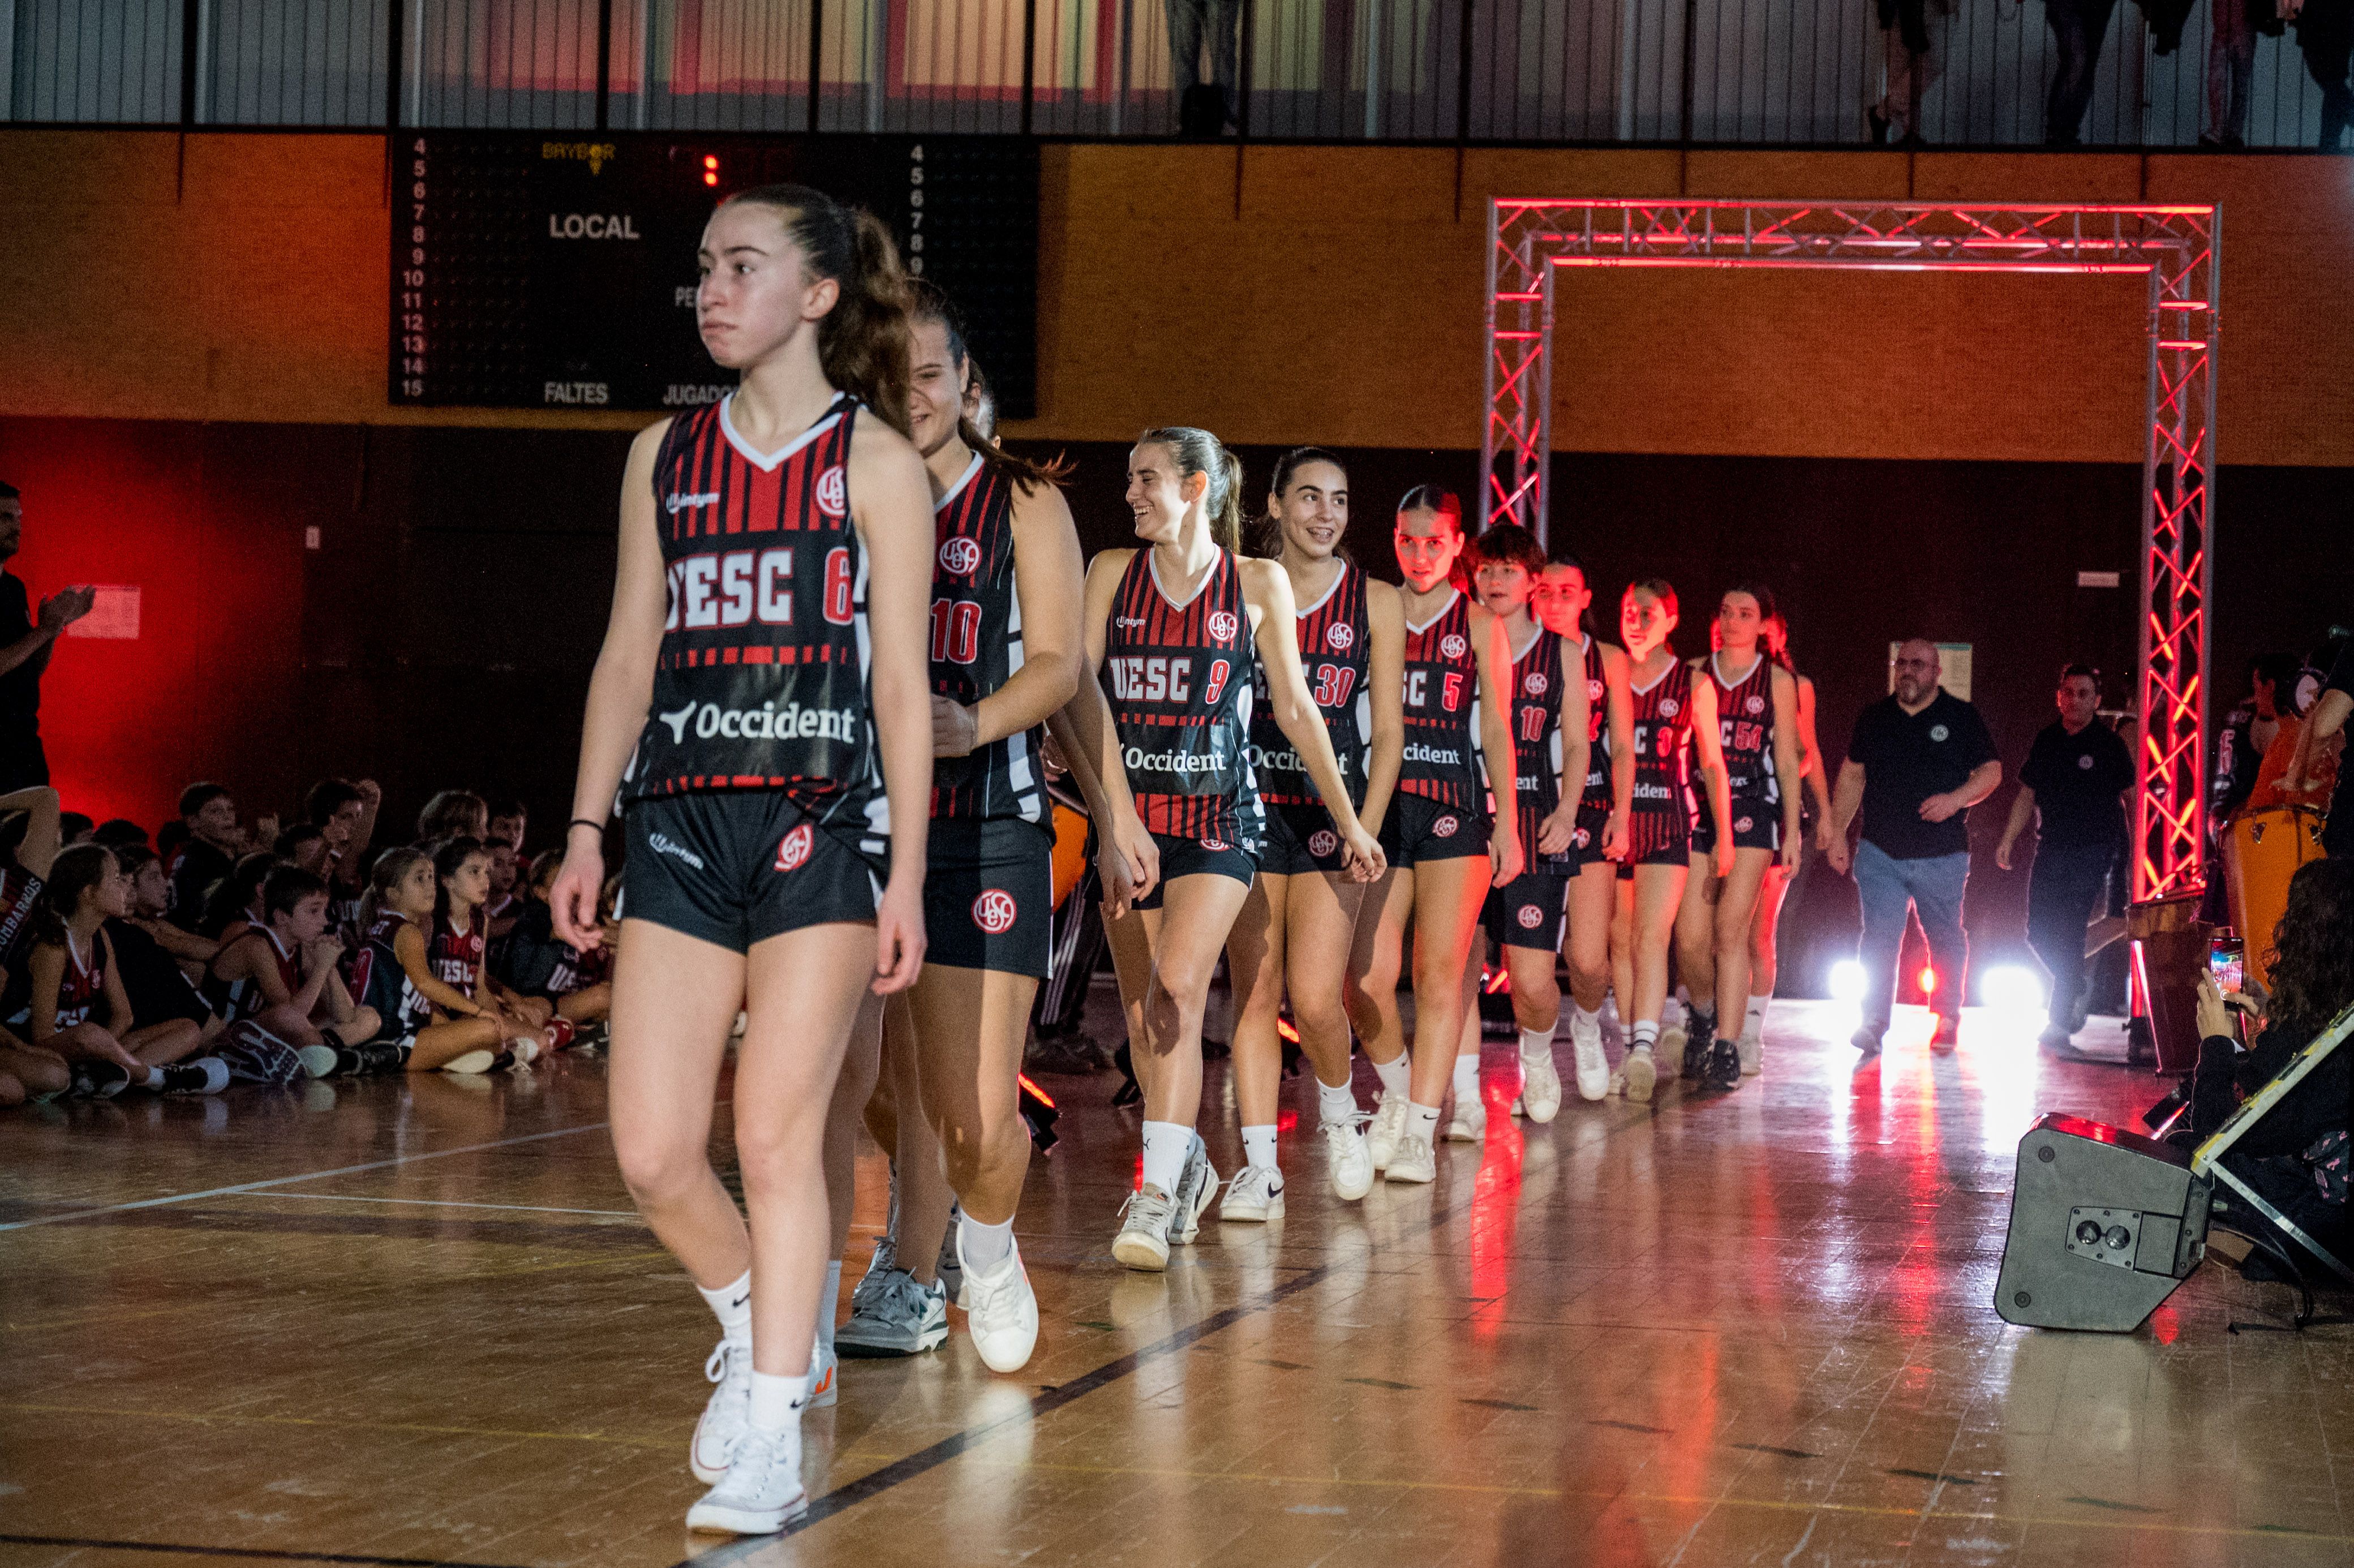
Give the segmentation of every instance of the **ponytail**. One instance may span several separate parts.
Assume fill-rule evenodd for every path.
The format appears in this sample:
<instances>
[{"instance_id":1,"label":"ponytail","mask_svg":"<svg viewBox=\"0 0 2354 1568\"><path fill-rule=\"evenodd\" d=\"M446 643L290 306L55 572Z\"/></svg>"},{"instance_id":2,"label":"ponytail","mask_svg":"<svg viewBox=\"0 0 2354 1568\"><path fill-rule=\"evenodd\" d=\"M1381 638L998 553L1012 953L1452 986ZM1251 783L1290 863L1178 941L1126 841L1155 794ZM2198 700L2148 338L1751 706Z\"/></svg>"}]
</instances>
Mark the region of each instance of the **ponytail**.
<instances>
[{"instance_id":1,"label":"ponytail","mask_svg":"<svg viewBox=\"0 0 2354 1568\"><path fill-rule=\"evenodd\" d=\"M1219 504L1211 518L1213 535L1221 546L1231 553L1240 553L1242 542L1242 493L1244 476L1241 461L1231 450L1221 447L1219 465L1223 480Z\"/></svg>"},{"instance_id":2,"label":"ponytail","mask_svg":"<svg viewBox=\"0 0 2354 1568\"><path fill-rule=\"evenodd\" d=\"M363 938L370 932L388 901L393 890L421 863L427 863L429 857L421 850L406 846L398 846L387 850L378 857L372 871L369 885L362 895L359 906L359 929Z\"/></svg>"},{"instance_id":3,"label":"ponytail","mask_svg":"<svg viewBox=\"0 0 2354 1568\"><path fill-rule=\"evenodd\" d=\"M723 205L748 202L776 208L810 275L836 280L840 291L834 307L817 325L821 365L830 385L858 398L903 436L910 430L908 411L910 288L890 230L868 210L843 207L823 193L801 185L779 184L754 187L729 196Z\"/></svg>"},{"instance_id":4,"label":"ponytail","mask_svg":"<svg viewBox=\"0 0 2354 1568\"><path fill-rule=\"evenodd\" d=\"M1242 546L1242 495L1245 476L1240 460L1208 431L1191 427L1161 427L1145 430L1138 439L1136 445L1155 444L1170 450L1182 479L1204 473L1209 479L1204 503L1214 543L1230 553L1239 554Z\"/></svg>"},{"instance_id":5,"label":"ponytail","mask_svg":"<svg viewBox=\"0 0 2354 1568\"><path fill-rule=\"evenodd\" d=\"M36 942L62 947L66 943L68 924L79 910L84 894L101 885L116 863L112 852L101 845L84 842L59 851L31 911L30 923Z\"/></svg>"}]
</instances>

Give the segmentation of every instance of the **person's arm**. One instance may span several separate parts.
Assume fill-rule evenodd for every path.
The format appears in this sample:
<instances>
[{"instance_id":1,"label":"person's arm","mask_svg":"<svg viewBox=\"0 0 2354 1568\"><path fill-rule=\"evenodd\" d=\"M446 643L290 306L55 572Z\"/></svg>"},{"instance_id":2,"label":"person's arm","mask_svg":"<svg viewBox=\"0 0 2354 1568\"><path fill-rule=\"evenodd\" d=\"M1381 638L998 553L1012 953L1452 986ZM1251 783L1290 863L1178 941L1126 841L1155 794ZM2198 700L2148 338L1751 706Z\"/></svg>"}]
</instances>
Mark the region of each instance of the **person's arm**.
<instances>
[{"instance_id":1,"label":"person's arm","mask_svg":"<svg viewBox=\"0 0 2354 1568\"><path fill-rule=\"evenodd\" d=\"M1538 852L1556 855L1566 850L1573 841L1590 756L1588 696L1582 673L1576 669L1570 646L1564 639L1561 702L1559 717L1562 759L1556 784L1557 806L1539 826Z\"/></svg>"},{"instance_id":2,"label":"person's arm","mask_svg":"<svg viewBox=\"0 0 2354 1568\"><path fill-rule=\"evenodd\" d=\"M670 420L663 419L642 431L632 443L622 482L615 586L607 630L589 683L563 868L550 892L556 933L585 953L603 939L596 911L605 874L601 828L594 832L586 824L602 824L611 815L623 768L642 731L652 699L657 657L669 607L669 587L656 524L652 473Z\"/></svg>"},{"instance_id":3,"label":"person's arm","mask_svg":"<svg viewBox=\"0 0 2354 1568\"><path fill-rule=\"evenodd\" d=\"M1121 577L1136 551L1117 548L1099 553L1088 566L1083 609L1083 666L1078 687L1063 711L1076 746L1065 746L1066 761L1084 757L1098 780L1108 815L1097 821L1099 854L1122 858L1119 874L1104 876L1107 906L1115 918L1128 907L1114 897L1117 889L1125 885L1130 898L1145 896L1159 880L1158 850L1137 815L1120 753L1116 726L1098 677L1105 652L1105 632Z\"/></svg>"},{"instance_id":4,"label":"person's arm","mask_svg":"<svg viewBox=\"0 0 2354 1568\"><path fill-rule=\"evenodd\" d=\"M1493 885L1500 887L1520 874L1524 865L1523 847L1518 842L1517 795L1517 757L1510 728L1511 657L1503 620L1474 604L1467 623L1477 655L1477 681L1479 707L1479 739L1496 814L1490 832Z\"/></svg>"},{"instance_id":5,"label":"person's arm","mask_svg":"<svg viewBox=\"0 0 2354 1568\"><path fill-rule=\"evenodd\" d=\"M1862 800L1865 786L1865 766L1850 756L1844 760L1835 786L1827 837L1822 849L1833 869L1845 875L1853 862L1849 832Z\"/></svg>"},{"instance_id":6,"label":"person's arm","mask_svg":"<svg viewBox=\"0 0 2354 1568\"><path fill-rule=\"evenodd\" d=\"M1770 667L1769 689L1773 715L1773 765L1783 811L1783 830L1779 863L1786 869L1796 869L1798 863L1801 816L1800 782L1803 774L1797 680L1787 671L1776 664Z\"/></svg>"},{"instance_id":7,"label":"person's arm","mask_svg":"<svg viewBox=\"0 0 2354 1568\"><path fill-rule=\"evenodd\" d=\"M32 630L0 649L0 675L33 662L37 671L46 664L54 641L68 625L88 614L94 602L95 588L88 586L63 589L42 602Z\"/></svg>"},{"instance_id":8,"label":"person's arm","mask_svg":"<svg viewBox=\"0 0 2354 1568\"><path fill-rule=\"evenodd\" d=\"M1349 796L1325 724L1307 683L1297 645L1297 606L1281 564L1262 558L1239 561L1246 604L1255 616L1254 642L1267 679L1270 715L1299 757L1344 843L1344 859L1356 881L1373 881L1386 868L1383 852L1358 818Z\"/></svg>"},{"instance_id":9,"label":"person's arm","mask_svg":"<svg viewBox=\"0 0 2354 1568\"><path fill-rule=\"evenodd\" d=\"M1999 785L2002 769L1999 758L1978 763L1956 789L1930 795L1922 802L1919 812L1923 819L1934 822L1942 822L1984 800Z\"/></svg>"},{"instance_id":10,"label":"person's arm","mask_svg":"<svg viewBox=\"0 0 2354 1568\"><path fill-rule=\"evenodd\" d=\"M1600 853L1606 859L1617 860L1624 853L1629 826L1636 765L1633 746L1633 705L1629 663L1622 649L1605 648L1602 657L1606 685L1606 729L1611 763L1612 806L1605 829Z\"/></svg>"},{"instance_id":11,"label":"person's arm","mask_svg":"<svg viewBox=\"0 0 2354 1568\"><path fill-rule=\"evenodd\" d=\"M209 962L219 951L220 943L197 936L164 920L133 916L132 923L146 933L175 960L185 960L201 964Z\"/></svg>"},{"instance_id":12,"label":"person's arm","mask_svg":"<svg viewBox=\"0 0 2354 1568\"><path fill-rule=\"evenodd\" d=\"M119 1039L139 1025L122 980L110 935L102 925L93 938L102 966L102 1010L105 1014L102 1026Z\"/></svg>"},{"instance_id":13,"label":"person's arm","mask_svg":"<svg viewBox=\"0 0 2354 1568\"><path fill-rule=\"evenodd\" d=\"M46 881L60 846L61 835L58 791L49 786L35 786L0 796L0 813L22 810L28 813L27 828L16 852L16 861L28 874Z\"/></svg>"},{"instance_id":14,"label":"person's arm","mask_svg":"<svg viewBox=\"0 0 2354 1568\"><path fill-rule=\"evenodd\" d=\"M1802 676L1797 679L1797 704L1799 736L1802 747L1801 776L1816 802L1819 836L1826 834L1831 812L1829 784L1818 737L1816 723L1816 692L1811 679Z\"/></svg>"},{"instance_id":15,"label":"person's arm","mask_svg":"<svg viewBox=\"0 0 2354 1568\"><path fill-rule=\"evenodd\" d=\"M2032 788L2021 782L2009 809L2006 824L1995 852L1998 868L2007 872L2012 869L2013 849L2018 840L2028 829L2036 816L2036 801Z\"/></svg>"},{"instance_id":16,"label":"person's arm","mask_svg":"<svg viewBox=\"0 0 2354 1568\"><path fill-rule=\"evenodd\" d=\"M1011 511L1017 602L1020 613L1023 663L1002 685L970 707L936 694L933 697L933 750L938 756L963 756L985 745L1040 725L1075 695L1080 678L1085 568L1069 509L1059 488L1042 482L1029 489L1017 489Z\"/></svg>"},{"instance_id":17,"label":"person's arm","mask_svg":"<svg viewBox=\"0 0 2354 1568\"><path fill-rule=\"evenodd\" d=\"M1114 820L1115 807L1066 706L1047 716L1046 724L1051 746L1059 758L1059 763L1079 792L1091 822L1096 824L1100 903L1116 911L1126 911L1135 894L1129 858L1115 846L1106 825ZM1075 701L1085 697L1084 692L1075 694Z\"/></svg>"},{"instance_id":18,"label":"person's arm","mask_svg":"<svg viewBox=\"0 0 2354 1568\"><path fill-rule=\"evenodd\" d=\"M2319 781L2310 771L2321 743L2340 733L2354 707L2354 694L2339 689L2326 690L2300 727L2296 748L2281 785L2285 790L2302 791L2317 789Z\"/></svg>"},{"instance_id":19,"label":"person's arm","mask_svg":"<svg viewBox=\"0 0 2354 1568\"><path fill-rule=\"evenodd\" d=\"M1364 804L1358 816L1369 833L1379 834L1401 770L1403 747L1404 627L1402 602L1394 585L1369 580L1366 584L1367 620L1371 641L1366 675L1370 725L1367 787Z\"/></svg>"},{"instance_id":20,"label":"person's arm","mask_svg":"<svg viewBox=\"0 0 2354 1568\"><path fill-rule=\"evenodd\" d=\"M1709 808L1715 830L1714 873L1718 877L1730 876L1734 863L1734 846L1732 834L1728 773L1723 757L1715 682L1697 669L1689 683L1692 711L1692 736Z\"/></svg>"},{"instance_id":21,"label":"person's arm","mask_svg":"<svg viewBox=\"0 0 2354 1568\"><path fill-rule=\"evenodd\" d=\"M481 1005L431 973L425 937L414 925L405 924L395 932L394 951L406 978L419 994L446 1014L460 1017L481 1017L486 1012Z\"/></svg>"},{"instance_id":22,"label":"person's arm","mask_svg":"<svg viewBox=\"0 0 2354 1568\"><path fill-rule=\"evenodd\" d=\"M30 997L29 1033L32 1044L44 1044L59 1032L57 1026L58 999L67 959L64 948L43 941L35 945L27 959Z\"/></svg>"},{"instance_id":23,"label":"person's arm","mask_svg":"<svg viewBox=\"0 0 2354 1568\"><path fill-rule=\"evenodd\" d=\"M934 530L930 487L921 459L906 438L878 418L857 423L850 460L854 520L865 545L869 567L867 610L871 712L891 820L889 875L876 910L874 991L882 995L904 990L915 982L927 944L922 897L927 873L933 747L927 634L930 600Z\"/></svg>"}]
</instances>

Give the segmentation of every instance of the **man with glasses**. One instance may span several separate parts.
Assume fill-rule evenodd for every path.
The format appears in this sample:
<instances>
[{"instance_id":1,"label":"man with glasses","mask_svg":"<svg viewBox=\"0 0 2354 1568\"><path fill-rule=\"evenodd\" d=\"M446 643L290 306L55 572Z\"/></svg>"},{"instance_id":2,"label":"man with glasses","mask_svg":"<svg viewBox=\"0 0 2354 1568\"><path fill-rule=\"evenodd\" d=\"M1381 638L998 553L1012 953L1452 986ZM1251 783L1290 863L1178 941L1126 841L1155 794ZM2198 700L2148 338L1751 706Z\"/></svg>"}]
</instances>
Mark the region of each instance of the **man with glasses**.
<instances>
[{"instance_id":1,"label":"man with glasses","mask_svg":"<svg viewBox=\"0 0 2354 1568\"><path fill-rule=\"evenodd\" d=\"M1867 1057L1878 1054L1892 1016L1895 975L1910 916L1919 915L1935 977L1934 1050L1950 1050L1956 1042L1959 1004L1965 991L1967 948L1960 916L1969 865L1967 810L1989 795L2000 780L2002 766L1977 708L1941 689L1939 652L1932 642L1914 638L1902 644L1893 663L1893 693L1860 714L1835 787L1828 857L1836 871L1853 872L1861 895L1862 925L1858 955L1867 980L1861 1024L1850 1043ZM1850 851L1847 832L1861 809L1863 819L1861 845Z\"/></svg>"}]
</instances>

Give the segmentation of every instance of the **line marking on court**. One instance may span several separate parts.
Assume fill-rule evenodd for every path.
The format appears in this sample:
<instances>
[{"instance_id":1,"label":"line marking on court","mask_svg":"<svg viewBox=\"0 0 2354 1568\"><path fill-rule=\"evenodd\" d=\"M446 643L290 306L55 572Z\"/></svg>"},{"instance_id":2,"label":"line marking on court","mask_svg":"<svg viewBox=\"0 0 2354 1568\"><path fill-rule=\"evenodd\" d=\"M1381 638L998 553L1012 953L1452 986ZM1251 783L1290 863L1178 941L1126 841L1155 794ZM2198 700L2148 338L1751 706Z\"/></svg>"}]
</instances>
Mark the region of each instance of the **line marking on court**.
<instances>
[{"instance_id":1,"label":"line marking on court","mask_svg":"<svg viewBox=\"0 0 2354 1568\"><path fill-rule=\"evenodd\" d=\"M0 1233L207 1199L239 1195L336 1176L389 1169L462 1154L502 1149L609 1128L610 1122L601 1122L550 1130L492 1141L295 1175L0 1223Z\"/></svg>"},{"instance_id":2,"label":"line marking on court","mask_svg":"<svg viewBox=\"0 0 2354 1568\"><path fill-rule=\"evenodd\" d=\"M425 1200L342 1194L304 1194L287 1192L241 1192L231 1195L269 1199L374 1203L599 1216L630 1219L642 1224L642 1216L635 1211L609 1211L574 1208L441 1200Z\"/></svg>"},{"instance_id":3,"label":"line marking on court","mask_svg":"<svg viewBox=\"0 0 2354 1568\"><path fill-rule=\"evenodd\" d=\"M77 1550L137 1552L201 1555L286 1562L323 1563L368 1565L372 1568L506 1568L503 1565L465 1563L458 1560L198 1545L192 1544L23 1534L0 1534L0 1543L60 1547Z\"/></svg>"},{"instance_id":4,"label":"line marking on court","mask_svg":"<svg viewBox=\"0 0 2354 1568\"><path fill-rule=\"evenodd\" d=\"M0 1404L0 1412L206 1424L225 1423L521 1439L582 1442L664 1449L674 1446L672 1437L628 1437L604 1434L480 1428L468 1426L407 1423L378 1423L307 1417L227 1413L105 1408L59 1404L15 1403Z\"/></svg>"}]
</instances>

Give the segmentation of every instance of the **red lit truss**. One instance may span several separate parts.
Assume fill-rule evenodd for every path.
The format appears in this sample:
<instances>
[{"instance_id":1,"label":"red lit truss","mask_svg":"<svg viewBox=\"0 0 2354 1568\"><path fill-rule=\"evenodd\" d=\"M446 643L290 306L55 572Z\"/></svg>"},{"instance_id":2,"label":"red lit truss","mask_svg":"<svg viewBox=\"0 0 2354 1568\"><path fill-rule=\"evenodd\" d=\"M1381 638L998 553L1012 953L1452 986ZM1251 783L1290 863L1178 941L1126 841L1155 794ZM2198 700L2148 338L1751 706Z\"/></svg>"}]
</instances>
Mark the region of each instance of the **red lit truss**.
<instances>
[{"instance_id":1,"label":"red lit truss","mask_svg":"<svg viewBox=\"0 0 2354 1568\"><path fill-rule=\"evenodd\" d=\"M2220 212L2214 206L2017 205L1692 200L1679 198L1490 201L1482 477L1484 523L1518 522L1544 538L1551 430L1550 355L1556 267L1801 268L2147 275L2147 438L2143 462L2137 821L2132 896L2144 899L2193 892L2202 885L2207 608L2210 591Z\"/></svg>"}]
</instances>

